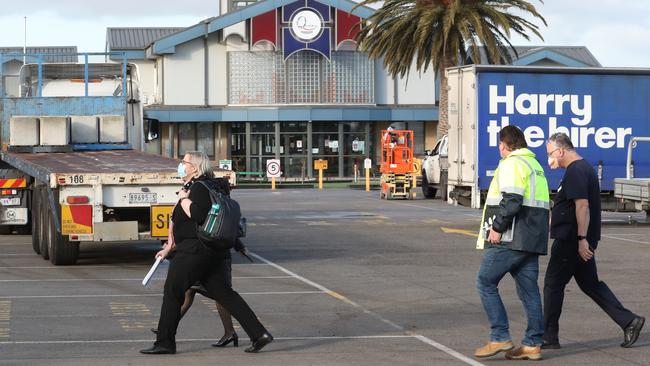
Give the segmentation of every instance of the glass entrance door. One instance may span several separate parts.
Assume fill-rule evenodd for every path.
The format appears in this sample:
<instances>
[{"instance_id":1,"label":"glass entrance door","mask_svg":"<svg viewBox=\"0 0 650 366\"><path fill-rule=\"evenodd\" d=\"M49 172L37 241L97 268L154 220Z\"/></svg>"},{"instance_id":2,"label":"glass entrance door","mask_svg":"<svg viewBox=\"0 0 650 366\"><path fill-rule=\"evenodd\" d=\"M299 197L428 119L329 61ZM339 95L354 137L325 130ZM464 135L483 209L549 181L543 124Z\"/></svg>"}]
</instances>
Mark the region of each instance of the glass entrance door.
<instances>
[{"instance_id":1,"label":"glass entrance door","mask_svg":"<svg viewBox=\"0 0 650 366\"><path fill-rule=\"evenodd\" d=\"M307 162L307 122L285 122L280 124L280 155L282 162L284 176L288 178L306 178L308 173Z\"/></svg>"}]
</instances>

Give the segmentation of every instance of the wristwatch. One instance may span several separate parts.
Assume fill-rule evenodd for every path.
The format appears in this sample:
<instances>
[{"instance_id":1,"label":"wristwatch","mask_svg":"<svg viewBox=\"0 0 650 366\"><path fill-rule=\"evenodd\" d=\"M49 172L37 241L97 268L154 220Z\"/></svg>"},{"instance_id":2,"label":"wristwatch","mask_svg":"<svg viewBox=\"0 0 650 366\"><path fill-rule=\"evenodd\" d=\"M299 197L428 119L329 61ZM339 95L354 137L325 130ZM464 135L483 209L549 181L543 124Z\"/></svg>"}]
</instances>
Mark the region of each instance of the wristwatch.
<instances>
[{"instance_id":1,"label":"wristwatch","mask_svg":"<svg viewBox=\"0 0 650 366\"><path fill-rule=\"evenodd\" d=\"M583 240L584 240L588 237L579 235L577 237L578 241Z\"/></svg>"}]
</instances>

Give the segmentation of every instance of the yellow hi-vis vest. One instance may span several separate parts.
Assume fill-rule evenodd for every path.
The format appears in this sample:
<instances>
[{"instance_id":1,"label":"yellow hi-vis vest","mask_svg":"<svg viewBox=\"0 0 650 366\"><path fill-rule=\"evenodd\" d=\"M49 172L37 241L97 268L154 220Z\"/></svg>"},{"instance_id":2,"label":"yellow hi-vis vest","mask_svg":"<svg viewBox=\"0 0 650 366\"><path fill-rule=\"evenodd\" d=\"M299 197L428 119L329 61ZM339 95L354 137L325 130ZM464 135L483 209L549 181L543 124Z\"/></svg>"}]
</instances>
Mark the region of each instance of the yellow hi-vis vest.
<instances>
[{"instance_id":1,"label":"yellow hi-vis vest","mask_svg":"<svg viewBox=\"0 0 650 366\"><path fill-rule=\"evenodd\" d=\"M493 212L501 202L503 193L517 194L523 196L523 207L536 208L548 211L550 207L550 198L548 184L542 167L535 158L535 154L527 148L523 148L514 151L500 161L489 187L483 212L477 244L477 249L482 249L487 238L486 233L489 229L490 218L486 217L486 213L491 207ZM520 215L525 215L528 210L521 210L517 215L522 222ZM538 224L548 226L548 222Z\"/></svg>"}]
</instances>

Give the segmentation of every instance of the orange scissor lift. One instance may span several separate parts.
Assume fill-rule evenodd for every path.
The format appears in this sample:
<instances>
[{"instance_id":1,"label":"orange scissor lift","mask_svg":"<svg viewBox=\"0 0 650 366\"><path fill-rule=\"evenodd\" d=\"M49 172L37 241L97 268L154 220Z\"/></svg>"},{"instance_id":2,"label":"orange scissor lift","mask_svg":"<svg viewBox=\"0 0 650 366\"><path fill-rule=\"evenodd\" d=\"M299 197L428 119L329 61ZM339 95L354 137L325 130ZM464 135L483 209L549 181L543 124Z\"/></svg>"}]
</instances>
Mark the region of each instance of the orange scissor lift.
<instances>
[{"instance_id":1,"label":"orange scissor lift","mask_svg":"<svg viewBox=\"0 0 650 366\"><path fill-rule=\"evenodd\" d=\"M418 162L414 157L414 139L412 130L381 130L381 150L382 148L380 169L381 175L381 182L380 199L414 199L416 184L415 176L419 171Z\"/></svg>"}]
</instances>

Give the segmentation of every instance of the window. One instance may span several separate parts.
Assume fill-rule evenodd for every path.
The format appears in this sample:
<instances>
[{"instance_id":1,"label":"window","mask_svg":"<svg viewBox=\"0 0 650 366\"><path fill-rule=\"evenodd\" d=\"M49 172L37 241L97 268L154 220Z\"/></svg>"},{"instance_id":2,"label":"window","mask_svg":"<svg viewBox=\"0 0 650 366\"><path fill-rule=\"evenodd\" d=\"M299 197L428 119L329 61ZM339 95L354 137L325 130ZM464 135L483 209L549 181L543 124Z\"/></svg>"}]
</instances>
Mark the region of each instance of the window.
<instances>
[{"instance_id":1,"label":"window","mask_svg":"<svg viewBox=\"0 0 650 366\"><path fill-rule=\"evenodd\" d=\"M332 52L330 61L314 51L303 51L293 54L285 61L281 52L267 51L233 51L228 53L229 85L229 104L281 104L292 103L296 104L311 103L364 104L374 104L374 64L365 53L353 51L342 51Z\"/></svg>"}]
</instances>

